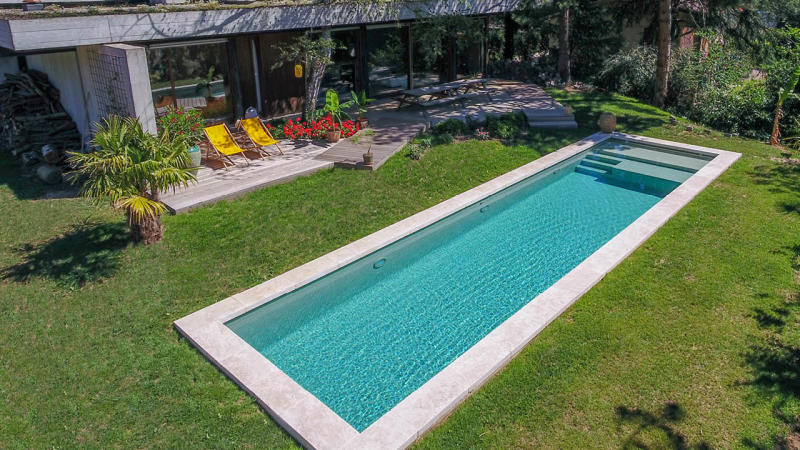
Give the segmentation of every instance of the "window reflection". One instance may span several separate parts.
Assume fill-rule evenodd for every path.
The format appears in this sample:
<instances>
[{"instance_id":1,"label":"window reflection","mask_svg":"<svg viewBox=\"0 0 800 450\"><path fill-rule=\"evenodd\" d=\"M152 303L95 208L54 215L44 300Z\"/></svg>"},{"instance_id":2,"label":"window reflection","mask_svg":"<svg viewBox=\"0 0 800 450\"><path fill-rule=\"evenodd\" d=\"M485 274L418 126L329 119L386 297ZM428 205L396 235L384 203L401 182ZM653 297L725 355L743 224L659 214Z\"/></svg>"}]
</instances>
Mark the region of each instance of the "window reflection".
<instances>
[{"instance_id":1,"label":"window reflection","mask_svg":"<svg viewBox=\"0 0 800 450\"><path fill-rule=\"evenodd\" d=\"M152 48L148 50L148 61L153 99L157 116L166 113L167 107L171 105L188 109L199 109L205 118L225 118L231 114L232 104L230 92L229 71L226 42L208 44L184 45L178 47Z\"/></svg>"}]
</instances>

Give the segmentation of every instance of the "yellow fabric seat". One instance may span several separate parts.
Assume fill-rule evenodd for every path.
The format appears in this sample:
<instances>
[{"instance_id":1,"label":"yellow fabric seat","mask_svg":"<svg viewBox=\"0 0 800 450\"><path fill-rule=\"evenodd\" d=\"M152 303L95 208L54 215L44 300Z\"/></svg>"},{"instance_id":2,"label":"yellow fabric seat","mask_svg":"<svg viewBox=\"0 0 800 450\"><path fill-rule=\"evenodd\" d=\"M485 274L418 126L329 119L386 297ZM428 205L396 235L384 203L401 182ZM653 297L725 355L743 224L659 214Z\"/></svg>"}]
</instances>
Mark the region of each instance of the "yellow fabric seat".
<instances>
[{"instance_id":1,"label":"yellow fabric seat","mask_svg":"<svg viewBox=\"0 0 800 450\"><path fill-rule=\"evenodd\" d=\"M243 129L255 147L266 147L274 144L282 156L283 152L278 145L278 141L272 137L267 129L258 117L246 119L240 120L238 124L241 129Z\"/></svg>"},{"instance_id":2,"label":"yellow fabric seat","mask_svg":"<svg viewBox=\"0 0 800 450\"><path fill-rule=\"evenodd\" d=\"M223 124L216 125L204 128L204 131L213 149L217 154L219 160L222 161L226 169L225 160L227 160L231 165L235 165L230 158L231 155L242 154L249 166L249 162L244 155L245 149L241 148L236 142L227 126Z\"/></svg>"}]
</instances>

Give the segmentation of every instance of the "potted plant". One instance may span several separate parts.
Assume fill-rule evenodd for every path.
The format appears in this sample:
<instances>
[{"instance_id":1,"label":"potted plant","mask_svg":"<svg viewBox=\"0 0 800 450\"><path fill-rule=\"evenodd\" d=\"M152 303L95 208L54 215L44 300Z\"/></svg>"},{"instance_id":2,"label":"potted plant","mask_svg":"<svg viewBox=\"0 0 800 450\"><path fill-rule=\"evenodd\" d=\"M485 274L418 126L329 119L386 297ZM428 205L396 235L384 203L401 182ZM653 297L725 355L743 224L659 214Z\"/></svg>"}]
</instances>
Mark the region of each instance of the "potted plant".
<instances>
[{"instance_id":1,"label":"potted plant","mask_svg":"<svg viewBox=\"0 0 800 450\"><path fill-rule=\"evenodd\" d=\"M362 155L363 161L364 166L368 166L371 167L373 163L373 155L371 151L372 144L374 143L374 137L375 135L374 130L371 129L362 131L359 135L353 137L353 142L357 144L359 143L366 144L368 147L367 151Z\"/></svg>"},{"instance_id":2,"label":"potted plant","mask_svg":"<svg viewBox=\"0 0 800 450\"><path fill-rule=\"evenodd\" d=\"M350 101L344 104L340 104L338 94L335 90L328 90L326 94L326 102L323 109L325 113L328 113L331 120L331 124L326 133L326 139L332 143L337 142L341 137L341 119L343 115L349 117L343 109L350 106Z\"/></svg>"},{"instance_id":3,"label":"potted plant","mask_svg":"<svg viewBox=\"0 0 800 450\"><path fill-rule=\"evenodd\" d=\"M203 133L204 121L199 111L194 109L186 110L170 106L167 109L167 113L159 118L158 123L158 130L160 134L165 134L174 140L181 140L186 146L195 174L201 162L201 152L198 143L203 139Z\"/></svg>"},{"instance_id":4,"label":"potted plant","mask_svg":"<svg viewBox=\"0 0 800 450\"><path fill-rule=\"evenodd\" d=\"M350 103L356 108L357 112L357 116L356 120L359 124L362 129L367 127L368 122L367 118L362 115L367 112L366 105L371 102L375 100L373 99L367 98L366 92L363 89L358 95L355 91L351 91L352 99Z\"/></svg>"}]
</instances>

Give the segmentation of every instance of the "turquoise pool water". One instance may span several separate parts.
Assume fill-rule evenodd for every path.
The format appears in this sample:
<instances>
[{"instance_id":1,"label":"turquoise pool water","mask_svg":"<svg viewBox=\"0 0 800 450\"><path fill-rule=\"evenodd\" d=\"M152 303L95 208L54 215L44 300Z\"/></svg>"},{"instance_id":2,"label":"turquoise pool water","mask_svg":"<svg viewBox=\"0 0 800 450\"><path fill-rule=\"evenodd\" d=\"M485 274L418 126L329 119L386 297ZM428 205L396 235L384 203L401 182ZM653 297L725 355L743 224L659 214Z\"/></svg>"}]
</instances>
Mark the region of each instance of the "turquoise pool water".
<instances>
[{"instance_id":1,"label":"turquoise pool water","mask_svg":"<svg viewBox=\"0 0 800 450\"><path fill-rule=\"evenodd\" d=\"M228 322L227 326L360 432L406 397L644 213L680 183L655 177L661 165L644 175L635 172L606 170L599 173L580 169L587 157L597 154L597 149L573 158L316 281Z\"/></svg>"}]
</instances>

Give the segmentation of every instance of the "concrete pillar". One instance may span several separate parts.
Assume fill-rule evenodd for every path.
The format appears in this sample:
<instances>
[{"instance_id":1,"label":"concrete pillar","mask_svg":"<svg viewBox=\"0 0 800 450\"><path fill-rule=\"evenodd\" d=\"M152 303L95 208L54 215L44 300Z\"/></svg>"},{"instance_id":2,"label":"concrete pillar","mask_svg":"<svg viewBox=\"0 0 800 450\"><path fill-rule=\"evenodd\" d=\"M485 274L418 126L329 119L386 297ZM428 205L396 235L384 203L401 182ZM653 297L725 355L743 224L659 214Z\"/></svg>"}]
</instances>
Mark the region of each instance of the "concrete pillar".
<instances>
[{"instance_id":1,"label":"concrete pillar","mask_svg":"<svg viewBox=\"0 0 800 450\"><path fill-rule=\"evenodd\" d=\"M145 48L126 44L111 44L107 45L80 47L78 51L78 59L85 90L87 104L92 122L97 122L111 115L135 117L139 120L146 131L153 133L157 132L155 113L153 103Z\"/></svg>"}]
</instances>

